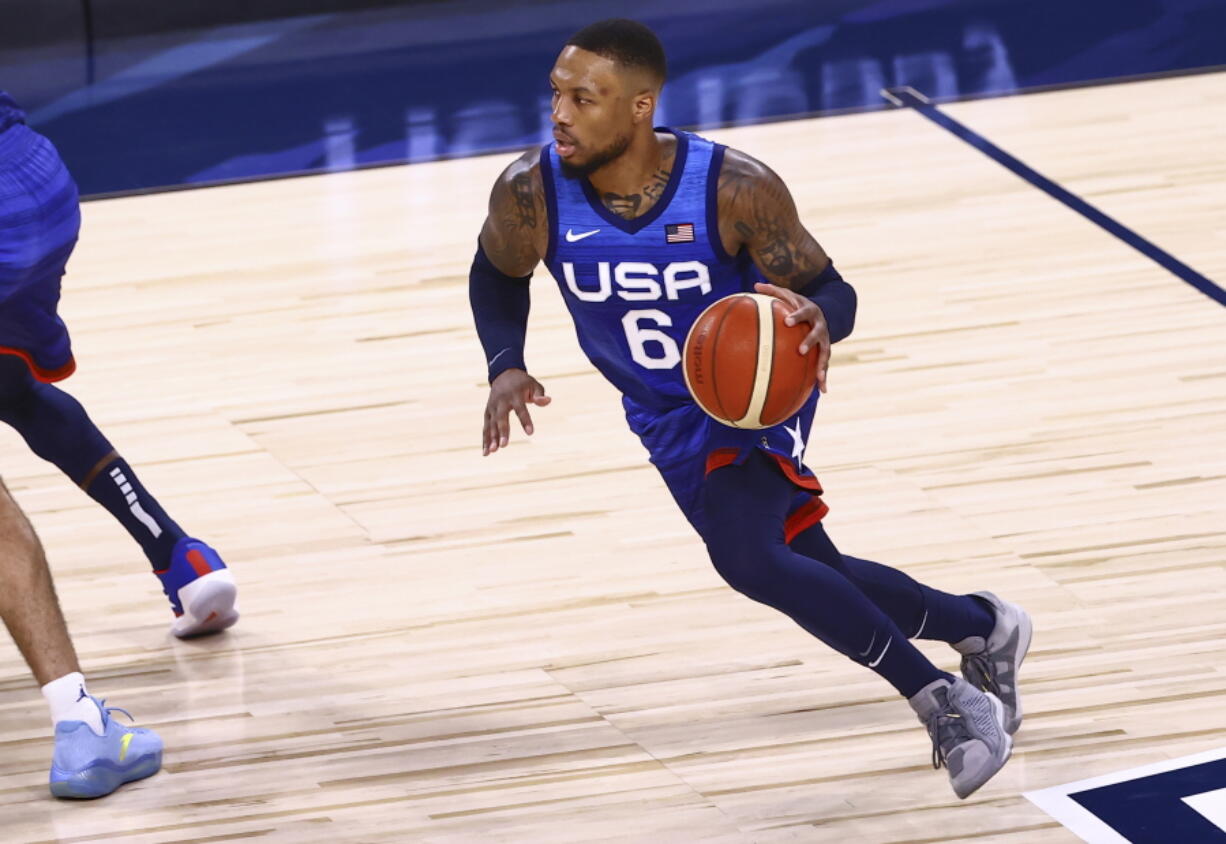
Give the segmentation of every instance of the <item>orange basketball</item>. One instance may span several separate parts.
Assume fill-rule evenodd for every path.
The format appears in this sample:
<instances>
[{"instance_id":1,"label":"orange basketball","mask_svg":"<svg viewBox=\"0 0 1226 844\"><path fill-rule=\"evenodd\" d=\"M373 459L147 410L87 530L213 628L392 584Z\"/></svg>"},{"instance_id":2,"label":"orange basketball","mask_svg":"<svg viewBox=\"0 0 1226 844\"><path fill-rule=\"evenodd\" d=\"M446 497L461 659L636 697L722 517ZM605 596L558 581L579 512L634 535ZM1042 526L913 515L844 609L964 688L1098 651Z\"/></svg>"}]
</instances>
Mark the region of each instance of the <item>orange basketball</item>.
<instances>
[{"instance_id":1,"label":"orange basketball","mask_svg":"<svg viewBox=\"0 0 1226 844\"><path fill-rule=\"evenodd\" d=\"M816 385L818 354L816 347L802 357L797 349L812 328L805 322L789 327L784 321L789 309L778 299L753 292L730 295L712 304L698 318L688 333L683 353L683 370L690 393L706 413L728 426L753 429L766 428L786 421L802 407Z\"/></svg>"}]
</instances>

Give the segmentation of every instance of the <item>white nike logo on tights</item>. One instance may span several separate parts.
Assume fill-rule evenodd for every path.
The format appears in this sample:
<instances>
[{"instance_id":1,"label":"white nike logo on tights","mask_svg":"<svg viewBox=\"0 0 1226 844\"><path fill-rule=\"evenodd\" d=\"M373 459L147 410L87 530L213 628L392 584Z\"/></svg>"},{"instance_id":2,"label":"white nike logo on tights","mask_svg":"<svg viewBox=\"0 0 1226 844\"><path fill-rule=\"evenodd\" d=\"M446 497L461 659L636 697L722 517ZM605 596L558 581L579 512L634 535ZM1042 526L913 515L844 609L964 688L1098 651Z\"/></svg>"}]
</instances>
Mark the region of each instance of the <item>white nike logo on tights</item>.
<instances>
[{"instance_id":1,"label":"white nike logo on tights","mask_svg":"<svg viewBox=\"0 0 1226 844\"><path fill-rule=\"evenodd\" d=\"M887 642L881 653L876 660L872 661L868 665L869 668L875 667L881 662L892 641L892 635Z\"/></svg>"}]
</instances>

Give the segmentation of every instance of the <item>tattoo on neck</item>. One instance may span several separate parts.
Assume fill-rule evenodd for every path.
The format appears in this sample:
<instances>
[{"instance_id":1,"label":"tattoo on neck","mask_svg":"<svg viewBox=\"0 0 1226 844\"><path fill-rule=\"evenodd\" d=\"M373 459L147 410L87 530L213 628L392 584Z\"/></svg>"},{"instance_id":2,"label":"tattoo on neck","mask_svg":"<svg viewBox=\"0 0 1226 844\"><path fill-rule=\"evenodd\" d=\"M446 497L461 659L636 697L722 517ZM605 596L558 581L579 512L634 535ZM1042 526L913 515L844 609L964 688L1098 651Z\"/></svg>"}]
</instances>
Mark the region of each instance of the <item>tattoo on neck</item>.
<instances>
[{"instance_id":1,"label":"tattoo on neck","mask_svg":"<svg viewBox=\"0 0 1226 844\"><path fill-rule=\"evenodd\" d=\"M642 198L640 194L619 195L608 191L602 197L603 205L618 216L628 220L638 216L638 210L642 203Z\"/></svg>"},{"instance_id":2,"label":"tattoo on neck","mask_svg":"<svg viewBox=\"0 0 1226 844\"><path fill-rule=\"evenodd\" d=\"M671 169L664 167L660 167L653 175L650 183L644 187L643 192L647 197L654 201L659 199L667 185L671 176Z\"/></svg>"},{"instance_id":3,"label":"tattoo on neck","mask_svg":"<svg viewBox=\"0 0 1226 844\"><path fill-rule=\"evenodd\" d=\"M602 195L602 201L606 208L624 219L633 219L646 211L660 199L671 177L671 169L663 166L652 175L649 183L638 193L623 195L607 192ZM647 201L644 205L644 196Z\"/></svg>"}]
</instances>

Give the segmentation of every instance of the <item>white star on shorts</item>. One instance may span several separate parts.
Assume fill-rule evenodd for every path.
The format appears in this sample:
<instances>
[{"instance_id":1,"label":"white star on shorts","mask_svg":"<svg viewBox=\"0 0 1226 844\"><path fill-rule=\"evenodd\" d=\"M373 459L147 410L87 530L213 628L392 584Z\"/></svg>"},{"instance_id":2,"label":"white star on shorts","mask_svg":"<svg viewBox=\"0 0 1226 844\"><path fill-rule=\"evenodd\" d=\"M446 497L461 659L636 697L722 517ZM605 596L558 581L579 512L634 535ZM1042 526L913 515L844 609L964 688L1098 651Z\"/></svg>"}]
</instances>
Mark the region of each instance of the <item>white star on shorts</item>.
<instances>
[{"instance_id":1,"label":"white star on shorts","mask_svg":"<svg viewBox=\"0 0 1226 844\"><path fill-rule=\"evenodd\" d=\"M785 430L790 434L793 440L792 457L797 463L799 469L802 465L802 461L805 448L805 442L801 430L800 419L798 416L795 422L795 429L785 426Z\"/></svg>"}]
</instances>

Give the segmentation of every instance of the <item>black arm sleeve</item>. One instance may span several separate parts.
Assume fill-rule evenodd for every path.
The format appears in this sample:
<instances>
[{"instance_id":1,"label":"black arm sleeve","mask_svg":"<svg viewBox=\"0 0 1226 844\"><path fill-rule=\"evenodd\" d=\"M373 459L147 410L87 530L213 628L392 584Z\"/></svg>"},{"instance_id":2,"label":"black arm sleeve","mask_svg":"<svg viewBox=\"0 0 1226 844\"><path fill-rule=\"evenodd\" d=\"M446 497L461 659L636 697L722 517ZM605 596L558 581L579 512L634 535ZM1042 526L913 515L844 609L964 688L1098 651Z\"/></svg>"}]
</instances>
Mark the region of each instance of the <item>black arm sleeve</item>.
<instances>
[{"instance_id":1,"label":"black arm sleeve","mask_svg":"<svg viewBox=\"0 0 1226 844\"><path fill-rule=\"evenodd\" d=\"M798 292L810 299L821 309L828 325L831 344L835 343L851 335L854 326L857 303L857 296L853 287L843 280L831 261L824 270L807 285Z\"/></svg>"},{"instance_id":2,"label":"black arm sleeve","mask_svg":"<svg viewBox=\"0 0 1226 844\"><path fill-rule=\"evenodd\" d=\"M524 347L530 304L529 283L532 275L518 278L505 275L492 264L479 242L470 272L469 297L479 338L485 352L490 383L505 370L512 368L526 369L524 358Z\"/></svg>"}]
</instances>

